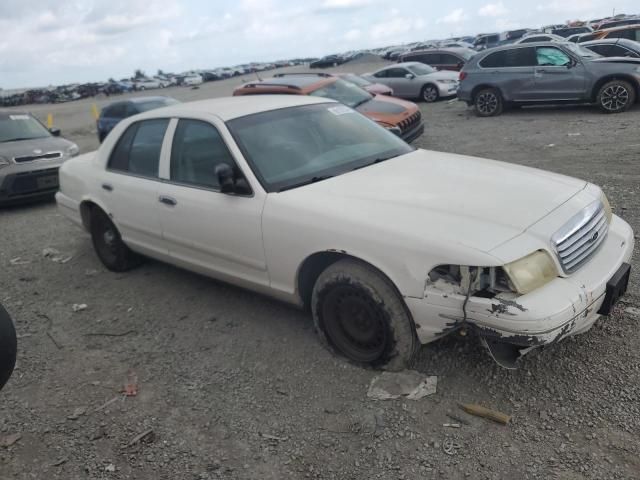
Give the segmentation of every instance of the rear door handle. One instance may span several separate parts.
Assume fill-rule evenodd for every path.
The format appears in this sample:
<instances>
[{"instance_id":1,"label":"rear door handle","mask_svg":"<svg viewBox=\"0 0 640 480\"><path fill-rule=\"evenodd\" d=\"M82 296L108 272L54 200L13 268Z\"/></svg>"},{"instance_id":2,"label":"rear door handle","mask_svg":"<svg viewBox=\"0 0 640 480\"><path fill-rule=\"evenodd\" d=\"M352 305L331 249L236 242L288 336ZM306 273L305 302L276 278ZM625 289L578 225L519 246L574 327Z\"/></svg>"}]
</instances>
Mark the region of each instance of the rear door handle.
<instances>
[{"instance_id":1,"label":"rear door handle","mask_svg":"<svg viewBox=\"0 0 640 480\"><path fill-rule=\"evenodd\" d=\"M111 184L103 183L102 185L102 189L103 189L110 192L113 191L113 186Z\"/></svg>"},{"instance_id":2,"label":"rear door handle","mask_svg":"<svg viewBox=\"0 0 640 480\"><path fill-rule=\"evenodd\" d=\"M168 196L161 195L159 198L159 200L160 202L170 206L175 206L177 205L177 201L173 198Z\"/></svg>"}]
</instances>

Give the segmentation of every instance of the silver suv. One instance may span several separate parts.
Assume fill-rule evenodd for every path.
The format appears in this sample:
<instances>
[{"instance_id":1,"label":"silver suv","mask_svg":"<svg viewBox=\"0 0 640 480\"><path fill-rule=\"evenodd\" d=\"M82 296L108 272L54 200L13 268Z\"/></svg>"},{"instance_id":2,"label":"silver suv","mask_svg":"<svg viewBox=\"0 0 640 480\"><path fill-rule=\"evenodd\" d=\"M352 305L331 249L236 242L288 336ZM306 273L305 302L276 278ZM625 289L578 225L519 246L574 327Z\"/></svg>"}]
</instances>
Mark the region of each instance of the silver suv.
<instances>
[{"instance_id":1,"label":"silver suv","mask_svg":"<svg viewBox=\"0 0 640 480\"><path fill-rule=\"evenodd\" d=\"M78 146L74 143L59 137L61 130L53 129L49 130L30 114L11 111L0 111L0 205L41 197L52 197L58 189L58 170L61 164L69 158L78 155Z\"/></svg>"},{"instance_id":2,"label":"silver suv","mask_svg":"<svg viewBox=\"0 0 640 480\"><path fill-rule=\"evenodd\" d=\"M635 102L640 92L640 59L628 58L606 58L570 42L543 42L499 47L477 55L468 61L460 73L459 99L474 107L477 115L483 117L499 115L507 105L579 103L596 104L606 113L618 113L628 110Z\"/></svg>"}]
</instances>

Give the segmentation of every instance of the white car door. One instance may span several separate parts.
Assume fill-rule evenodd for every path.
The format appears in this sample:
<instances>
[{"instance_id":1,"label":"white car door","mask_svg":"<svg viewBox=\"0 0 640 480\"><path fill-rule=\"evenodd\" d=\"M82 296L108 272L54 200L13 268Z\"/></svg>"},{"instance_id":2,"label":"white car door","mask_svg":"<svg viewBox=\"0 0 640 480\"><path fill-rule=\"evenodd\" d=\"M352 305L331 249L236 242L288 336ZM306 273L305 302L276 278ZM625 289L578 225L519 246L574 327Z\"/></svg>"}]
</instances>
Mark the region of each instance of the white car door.
<instances>
[{"instance_id":1,"label":"white car door","mask_svg":"<svg viewBox=\"0 0 640 480\"><path fill-rule=\"evenodd\" d=\"M161 184L159 178L159 166L164 138L170 119L152 119L132 123L118 140L110 155L106 167L100 178L101 197L110 215L126 244L138 251L166 255L167 250L163 240L159 214L160 210L158 203L158 189Z\"/></svg>"},{"instance_id":2,"label":"white car door","mask_svg":"<svg viewBox=\"0 0 640 480\"><path fill-rule=\"evenodd\" d=\"M227 144L232 145L236 157L241 155L223 125L196 119L173 119L170 129L173 133L167 159L163 158L162 176L165 180L159 194L163 234L172 261L203 273L236 283L267 286L269 281L263 245L261 220L266 194L249 188L243 172ZM237 179L242 178L248 189L243 193L222 193L215 168L225 164L232 169Z\"/></svg>"}]
</instances>

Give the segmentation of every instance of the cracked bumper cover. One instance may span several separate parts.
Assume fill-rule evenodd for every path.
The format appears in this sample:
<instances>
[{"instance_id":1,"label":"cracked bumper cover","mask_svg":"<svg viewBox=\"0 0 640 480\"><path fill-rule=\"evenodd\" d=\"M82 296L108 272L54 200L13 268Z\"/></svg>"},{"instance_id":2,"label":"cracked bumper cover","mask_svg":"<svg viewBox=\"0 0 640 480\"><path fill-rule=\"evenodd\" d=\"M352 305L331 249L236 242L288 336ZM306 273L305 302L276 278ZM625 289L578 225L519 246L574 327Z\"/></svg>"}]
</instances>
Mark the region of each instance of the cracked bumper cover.
<instances>
[{"instance_id":1,"label":"cracked bumper cover","mask_svg":"<svg viewBox=\"0 0 640 480\"><path fill-rule=\"evenodd\" d=\"M531 293L507 300L470 297L467 307L467 326L481 336L524 347L546 345L589 330L600 315L599 311L605 299L607 284L625 263L629 263L633 252L634 238L632 228L623 220L614 215L607 238L599 249L585 265L569 277L559 277ZM418 337L422 343L430 342L462 326L463 317L462 308L464 296L441 291L435 288L428 288L423 299L407 298L407 303L416 324Z\"/></svg>"}]
</instances>

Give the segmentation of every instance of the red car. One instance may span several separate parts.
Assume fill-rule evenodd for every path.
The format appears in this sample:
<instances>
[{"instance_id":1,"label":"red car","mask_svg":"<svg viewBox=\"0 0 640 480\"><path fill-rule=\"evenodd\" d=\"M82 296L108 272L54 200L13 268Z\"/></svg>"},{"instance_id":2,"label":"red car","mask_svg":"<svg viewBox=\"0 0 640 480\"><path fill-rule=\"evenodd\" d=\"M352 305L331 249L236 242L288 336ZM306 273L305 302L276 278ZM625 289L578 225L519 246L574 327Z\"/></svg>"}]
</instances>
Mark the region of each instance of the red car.
<instances>
[{"instance_id":1,"label":"red car","mask_svg":"<svg viewBox=\"0 0 640 480\"><path fill-rule=\"evenodd\" d=\"M377 95L384 95L393 96L393 90L389 87L385 85L378 83L373 83L365 79L358 75L351 73L339 73L334 75L336 75L344 80L354 84L362 88L372 94Z\"/></svg>"}]
</instances>

